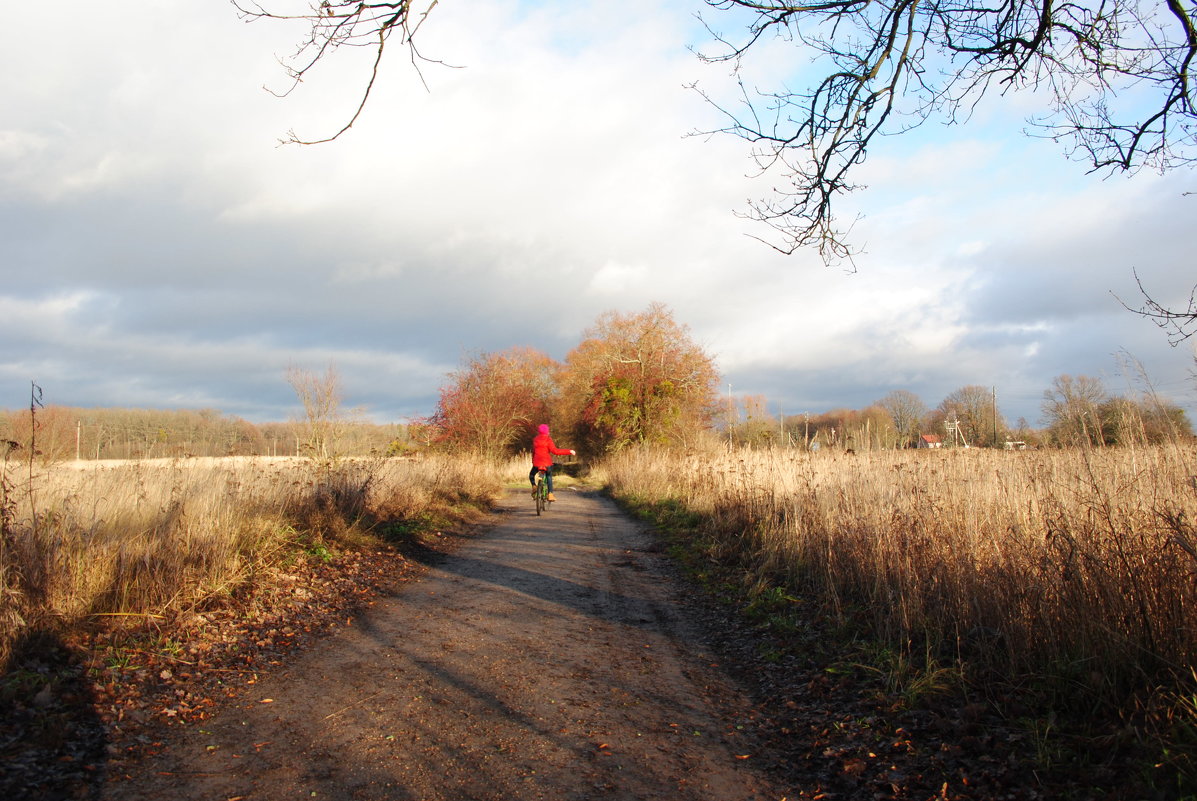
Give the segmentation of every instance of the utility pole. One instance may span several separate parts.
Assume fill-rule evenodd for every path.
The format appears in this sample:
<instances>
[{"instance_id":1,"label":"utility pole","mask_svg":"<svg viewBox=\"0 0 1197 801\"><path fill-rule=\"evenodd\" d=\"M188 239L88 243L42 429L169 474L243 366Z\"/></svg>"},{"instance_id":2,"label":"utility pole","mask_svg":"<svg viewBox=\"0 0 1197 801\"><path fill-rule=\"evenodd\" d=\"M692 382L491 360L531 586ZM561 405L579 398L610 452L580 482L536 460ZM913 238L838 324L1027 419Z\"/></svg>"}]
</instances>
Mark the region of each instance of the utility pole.
<instances>
[{"instance_id":1,"label":"utility pole","mask_svg":"<svg viewBox=\"0 0 1197 801\"><path fill-rule=\"evenodd\" d=\"M728 423L729 445L729 453L733 448L733 429L736 413L732 396L732 386L730 382L728 385Z\"/></svg>"},{"instance_id":2,"label":"utility pole","mask_svg":"<svg viewBox=\"0 0 1197 801\"><path fill-rule=\"evenodd\" d=\"M993 426L993 437L991 443L991 447L997 447L998 433L998 424L996 394L996 386L992 386L992 404Z\"/></svg>"}]
</instances>

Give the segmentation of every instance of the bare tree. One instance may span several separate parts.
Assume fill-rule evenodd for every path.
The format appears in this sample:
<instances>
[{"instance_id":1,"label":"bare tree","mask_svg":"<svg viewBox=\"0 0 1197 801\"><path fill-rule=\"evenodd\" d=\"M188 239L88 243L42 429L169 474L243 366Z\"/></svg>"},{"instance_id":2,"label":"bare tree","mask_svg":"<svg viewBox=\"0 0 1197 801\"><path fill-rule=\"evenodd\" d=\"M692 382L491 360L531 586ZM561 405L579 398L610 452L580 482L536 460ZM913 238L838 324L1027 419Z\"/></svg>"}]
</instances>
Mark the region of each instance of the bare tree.
<instances>
[{"instance_id":1,"label":"bare tree","mask_svg":"<svg viewBox=\"0 0 1197 801\"><path fill-rule=\"evenodd\" d=\"M293 366L289 367L286 372L288 382L294 390L303 407L304 413L304 430L306 438L303 448L310 457L321 459L331 459L337 456L337 434L341 419L342 392L339 375L332 365L321 375Z\"/></svg>"},{"instance_id":2,"label":"bare tree","mask_svg":"<svg viewBox=\"0 0 1197 801\"><path fill-rule=\"evenodd\" d=\"M927 412L926 404L915 394L906 390L895 390L873 404L888 412L899 435L903 441L902 445L907 445L915 438L922 418Z\"/></svg>"},{"instance_id":3,"label":"bare tree","mask_svg":"<svg viewBox=\"0 0 1197 801\"><path fill-rule=\"evenodd\" d=\"M751 215L773 227L782 239L775 247L786 252L815 245L826 259L851 258L852 251L832 212L835 198L856 188L848 178L879 136L904 132L937 115L950 123L966 118L989 91L1042 90L1051 100L1053 113L1031 122L1041 135L1069 143L1071 154L1097 170L1132 170L1145 166L1165 170L1197 159L1197 111L1190 71L1197 51L1197 5L1181 0L1004 0L985 4L972 0L814 0L796 3L777 0L705 0L710 7L723 12L748 11L752 20L745 35L729 38L712 32L721 48L702 56L707 61L732 63L738 76L755 45L770 36L792 40L814 55L822 77L809 89L765 91L750 88L741 78L739 103L732 108L710 99L724 114L728 124L720 130L752 142L762 172L778 172L789 187L751 206Z\"/></svg>"},{"instance_id":4,"label":"bare tree","mask_svg":"<svg viewBox=\"0 0 1197 801\"><path fill-rule=\"evenodd\" d=\"M1109 399L1101 379L1083 375L1074 377L1066 374L1054 378L1050 389L1044 392L1041 408L1044 418L1054 439L1065 444L1102 444L1102 427L1099 407Z\"/></svg>"},{"instance_id":5,"label":"bare tree","mask_svg":"<svg viewBox=\"0 0 1197 801\"><path fill-rule=\"evenodd\" d=\"M949 419L960 426L960 432L974 445L997 446L997 432L1004 432L1007 427L1006 422L995 407L992 389L978 385L969 385L957 389L944 398L937 409L938 414L944 419Z\"/></svg>"}]
</instances>

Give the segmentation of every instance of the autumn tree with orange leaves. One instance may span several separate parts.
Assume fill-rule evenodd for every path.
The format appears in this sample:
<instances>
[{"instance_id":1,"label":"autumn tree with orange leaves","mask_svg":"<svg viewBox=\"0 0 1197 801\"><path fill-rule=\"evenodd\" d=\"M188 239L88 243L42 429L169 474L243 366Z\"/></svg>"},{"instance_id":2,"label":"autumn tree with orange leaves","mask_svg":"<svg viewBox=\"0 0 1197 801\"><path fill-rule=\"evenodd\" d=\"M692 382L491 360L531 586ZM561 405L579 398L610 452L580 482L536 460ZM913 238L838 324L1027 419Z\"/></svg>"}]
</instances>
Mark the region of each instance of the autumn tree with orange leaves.
<instances>
[{"instance_id":1,"label":"autumn tree with orange leaves","mask_svg":"<svg viewBox=\"0 0 1197 801\"><path fill-rule=\"evenodd\" d=\"M500 352L482 354L469 358L461 368L449 375L449 383L441 389L437 408L431 420L435 441L454 450L469 452L486 459L497 459L518 449L534 425L548 419L549 407L556 393L556 374L559 369L558 363L545 354L532 348L519 347Z\"/></svg>"},{"instance_id":2,"label":"autumn tree with orange leaves","mask_svg":"<svg viewBox=\"0 0 1197 801\"><path fill-rule=\"evenodd\" d=\"M687 327L676 322L670 309L656 302L642 312L630 315L612 311L600 315L593 327L585 331L583 342L567 355L561 390L561 418L572 422L574 440L593 450L612 451L632 444L683 445L691 442L708 428L715 405L719 378L713 359L692 338Z\"/></svg>"}]
</instances>

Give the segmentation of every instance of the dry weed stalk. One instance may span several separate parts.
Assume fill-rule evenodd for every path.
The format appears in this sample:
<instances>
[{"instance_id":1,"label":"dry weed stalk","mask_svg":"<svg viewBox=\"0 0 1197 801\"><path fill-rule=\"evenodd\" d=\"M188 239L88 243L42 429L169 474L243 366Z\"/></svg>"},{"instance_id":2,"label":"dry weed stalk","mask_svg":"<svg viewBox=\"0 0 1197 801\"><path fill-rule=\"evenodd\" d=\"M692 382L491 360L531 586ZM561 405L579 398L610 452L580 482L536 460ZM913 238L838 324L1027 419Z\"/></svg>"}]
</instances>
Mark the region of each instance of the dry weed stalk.
<instances>
[{"instance_id":1,"label":"dry weed stalk","mask_svg":"<svg viewBox=\"0 0 1197 801\"><path fill-rule=\"evenodd\" d=\"M1 599L7 608L0 618L0 663L8 647L27 627L71 626L92 617L110 615L167 616L201 607L252 587L306 552L327 555L330 549L365 538L374 526L450 514L450 508L464 499L482 504L498 487L498 479L487 470L444 460L343 460L332 467L303 459L234 458L230 459L131 462L113 466L87 463L81 469L64 464L47 471L37 488L36 511L29 503L31 493L5 493L12 507L5 517L4 576L19 577L19 585Z\"/></svg>"},{"instance_id":2,"label":"dry weed stalk","mask_svg":"<svg viewBox=\"0 0 1197 801\"><path fill-rule=\"evenodd\" d=\"M1146 686L1163 675L1182 675L1197 662L1197 541L1192 522L1197 516L1193 449L1175 445L1148 448L1023 452L963 450L942 452L886 451L857 455L781 451L729 454L626 452L604 466L615 492L653 502L676 501L701 514L710 559L748 566L762 583L784 582L823 600L830 612L868 621L875 634L891 642L921 648L929 644L955 657L1012 675L1043 672L1088 684L1102 694Z\"/></svg>"}]
</instances>

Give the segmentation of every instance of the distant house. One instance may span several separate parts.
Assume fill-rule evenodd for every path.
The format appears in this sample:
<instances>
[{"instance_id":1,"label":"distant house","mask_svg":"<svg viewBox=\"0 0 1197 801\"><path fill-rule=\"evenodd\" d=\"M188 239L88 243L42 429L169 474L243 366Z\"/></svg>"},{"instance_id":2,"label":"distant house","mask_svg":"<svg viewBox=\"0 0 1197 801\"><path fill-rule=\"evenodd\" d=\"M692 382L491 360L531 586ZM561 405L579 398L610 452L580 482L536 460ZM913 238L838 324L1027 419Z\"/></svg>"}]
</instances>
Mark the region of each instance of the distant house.
<instances>
[{"instance_id":1,"label":"distant house","mask_svg":"<svg viewBox=\"0 0 1197 801\"><path fill-rule=\"evenodd\" d=\"M943 448L942 438L938 435L934 434L927 434L925 435L921 435L916 445L916 447L920 449L927 448Z\"/></svg>"}]
</instances>

